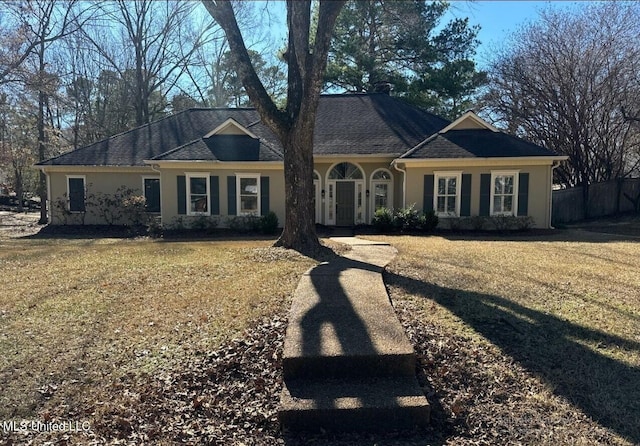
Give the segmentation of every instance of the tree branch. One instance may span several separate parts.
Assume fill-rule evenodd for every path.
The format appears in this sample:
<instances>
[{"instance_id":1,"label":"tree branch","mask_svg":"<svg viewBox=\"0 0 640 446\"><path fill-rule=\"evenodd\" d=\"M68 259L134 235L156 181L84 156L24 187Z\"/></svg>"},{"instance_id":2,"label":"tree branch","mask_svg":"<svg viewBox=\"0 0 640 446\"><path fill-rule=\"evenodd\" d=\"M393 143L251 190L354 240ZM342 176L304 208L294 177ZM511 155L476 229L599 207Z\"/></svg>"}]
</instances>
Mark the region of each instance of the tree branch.
<instances>
[{"instance_id":1,"label":"tree branch","mask_svg":"<svg viewBox=\"0 0 640 446\"><path fill-rule=\"evenodd\" d=\"M230 55L237 69L238 75L242 82L252 103L264 118L266 123L278 136L283 136L290 127L290 122L284 113L278 109L262 84L253 66L235 17L232 5L230 0L202 0L203 4L211 16L225 32L230 49Z\"/></svg>"}]
</instances>

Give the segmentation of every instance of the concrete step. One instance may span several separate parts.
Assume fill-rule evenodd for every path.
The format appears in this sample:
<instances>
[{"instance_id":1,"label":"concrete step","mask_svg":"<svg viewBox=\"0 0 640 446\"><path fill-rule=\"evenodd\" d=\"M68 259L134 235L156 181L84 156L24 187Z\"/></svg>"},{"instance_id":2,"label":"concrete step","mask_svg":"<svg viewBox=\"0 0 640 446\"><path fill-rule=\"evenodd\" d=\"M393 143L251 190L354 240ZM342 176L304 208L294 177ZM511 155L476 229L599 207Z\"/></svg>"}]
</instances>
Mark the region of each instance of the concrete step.
<instances>
[{"instance_id":1,"label":"concrete step","mask_svg":"<svg viewBox=\"0 0 640 446\"><path fill-rule=\"evenodd\" d=\"M416 377L398 377L334 380L308 380L300 379L286 381L281 397L279 419L283 429L294 431L381 431L411 429L417 426L425 426L429 424L430 408L428 402L417 382Z\"/></svg>"},{"instance_id":2,"label":"concrete step","mask_svg":"<svg viewBox=\"0 0 640 446\"><path fill-rule=\"evenodd\" d=\"M405 376L415 375L415 353L402 328L388 299L381 275L377 270L365 270L357 261L345 259L330 265L319 265L302 277L294 296L284 345L283 366L285 380L306 377L321 377L332 378L365 376L387 376L395 374Z\"/></svg>"}]
</instances>

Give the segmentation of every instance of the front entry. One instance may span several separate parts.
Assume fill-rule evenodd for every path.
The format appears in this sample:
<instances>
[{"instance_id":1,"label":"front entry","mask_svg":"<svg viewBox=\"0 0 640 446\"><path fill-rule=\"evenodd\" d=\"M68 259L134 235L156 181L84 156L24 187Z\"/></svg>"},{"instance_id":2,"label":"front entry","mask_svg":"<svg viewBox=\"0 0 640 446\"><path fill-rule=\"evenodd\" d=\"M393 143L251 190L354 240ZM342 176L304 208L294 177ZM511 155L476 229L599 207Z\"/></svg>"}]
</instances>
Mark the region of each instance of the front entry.
<instances>
[{"instance_id":1,"label":"front entry","mask_svg":"<svg viewBox=\"0 0 640 446\"><path fill-rule=\"evenodd\" d=\"M355 183L352 181L338 181L336 184L336 226L354 226Z\"/></svg>"}]
</instances>

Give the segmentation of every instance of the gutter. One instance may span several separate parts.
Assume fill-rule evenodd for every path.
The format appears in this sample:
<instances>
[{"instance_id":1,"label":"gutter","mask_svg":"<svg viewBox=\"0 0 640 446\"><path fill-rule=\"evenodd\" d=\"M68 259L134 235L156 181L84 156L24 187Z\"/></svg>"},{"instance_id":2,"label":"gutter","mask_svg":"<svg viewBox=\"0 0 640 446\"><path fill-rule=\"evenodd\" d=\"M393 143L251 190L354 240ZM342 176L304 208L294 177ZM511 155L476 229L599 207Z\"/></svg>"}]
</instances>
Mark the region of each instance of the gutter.
<instances>
[{"instance_id":1,"label":"gutter","mask_svg":"<svg viewBox=\"0 0 640 446\"><path fill-rule=\"evenodd\" d=\"M406 208L406 179L407 175L406 170L401 169L397 164L397 159L396 159L391 162L391 167L400 172L403 174L403 186L402 184L403 195L402 200L403 208Z\"/></svg>"},{"instance_id":2,"label":"gutter","mask_svg":"<svg viewBox=\"0 0 640 446\"><path fill-rule=\"evenodd\" d=\"M556 168L560 167L560 160L556 161L554 161L551 167L550 190L549 210L548 225L549 229L556 229L552 225L553 200L553 173Z\"/></svg>"}]
</instances>

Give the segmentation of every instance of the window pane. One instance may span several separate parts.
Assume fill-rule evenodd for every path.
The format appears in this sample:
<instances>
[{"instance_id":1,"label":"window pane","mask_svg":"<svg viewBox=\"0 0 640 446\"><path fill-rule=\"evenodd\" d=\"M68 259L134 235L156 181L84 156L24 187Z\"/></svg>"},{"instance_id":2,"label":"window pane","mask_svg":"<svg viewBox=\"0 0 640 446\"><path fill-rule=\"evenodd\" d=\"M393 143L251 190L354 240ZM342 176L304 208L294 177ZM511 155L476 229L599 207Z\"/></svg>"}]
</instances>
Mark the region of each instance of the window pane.
<instances>
[{"instance_id":1,"label":"window pane","mask_svg":"<svg viewBox=\"0 0 640 446\"><path fill-rule=\"evenodd\" d=\"M383 207L387 207L387 202L388 184L374 184L374 194L375 208L376 210Z\"/></svg>"},{"instance_id":2,"label":"window pane","mask_svg":"<svg viewBox=\"0 0 640 446\"><path fill-rule=\"evenodd\" d=\"M381 171L377 171L373 176L373 179L376 180L390 180L391 178L390 173L384 170L379 170Z\"/></svg>"},{"instance_id":3,"label":"window pane","mask_svg":"<svg viewBox=\"0 0 640 446\"><path fill-rule=\"evenodd\" d=\"M511 196L504 196L503 203L503 212L512 212L513 208L513 197Z\"/></svg>"},{"instance_id":4,"label":"window pane","mask_svg":"<svg viewBox=\"0 0 640 446\"><path fill-rule=\"evenodd\" d=\"M207 196L197 195L192 194L190 197L190 211L195 213L196 212L200 212L207 213Z\"/></svg>"},{"instance_id":5,"label":"window pane","mask_svg":"<svg viewBox=\"0 0 640 446\"><path fill-rule=\"evenodd\" d=\"M502 194L503 188L503 177L499 176L498 175L495 179L494 188L494 193L497 194Z\"/></svg>"},{"instance_id":6,"label":"window pane","mask_svg":"<svg viewBox=\"0 0 640 446\"><path fill-rule=\"evenodd\" d=\"M514 178L513 176L504 176L503 178L504 190L503 194L513 194Z\"/></svg>"},{"instance_id":7,"label":"window pane","mask_svg":"<svg viewBox=\"0 0 640 446\"><path fill-rule=\"evenodd\" d=\"M503 212L502 207L502 200L500 196L495 196L494 199L494 205L493 209L494 213L498 213Z\"/></svg>"},{"instance_id":8,"label":"window pane","mask_svg":"<svg viewBox=\"0 0 640 446\"><path fill-rule=\"evenodd\" d=\"M241 195L257 195L258 191L257 180L256 178L241 178L240 183Z\"/></svg>"},{"instance_id":9,"label":"window pane","mask_svg":"<svg viewBox=\"0 0 640 446\"><path fill-rule=\"evenodd\" d=\"M445 212L445 197L440 197L440 195L437 199L437 212Z\"/></svg>"},{"instance_id":10,"label":"window pane","mask_svg":"<svg viewBox=\"0 0 640 446\"><path fill-rule=\"evenodd\" d=\"M359 168L353 164L345 162L337 165L332 169L329 175L329 179L362 179L362 174Z\"/></svg>"},{"instance_id":11,"label":"window pane","mask_svg":"<svg viewBox=\"0 0 640 446\"><path fill-rule=\"evenodd\" d=\"M438 181L438 190L437 194L439 195L443 195L445 194L446 186L446 178L439 178Z\"/></svg>"},{"instance_id":12,"label":"window pane","mask_svg":"<svg viewBox=\"0 0 640 446\"><path fill-rule=\"evenodd\" d=\"M450 213L455 214L456 210L456 200L454 196L450 197L448 197L447 202L447 212Z\"/></svg>"},{"instance_id":13,"label":"window pane","mask_svg":"<svg viewBox=\"0 0 640 446\"><path fill-rule=\"evenodd\" d=\"M190 178L190 188L191 194L207 195L206 194L206 182L207 182L206 178L202 177L200 177L192 178L194 177Z\"/></svg>"},{"instance_id":14,"label":"window pane","mask_svg":"<svg viewBox=\"0 0 640 446\"><path fill-rule=\"evenodd\" d=\"M456 179L454 176L453 178L449 178L447 182L447 194L451 195L455 195L456 193Z\"/></svg>"},{"instance_id":15,"label":"window pane","mask_svg":"<svg viewBox=\"0 0 640 446\"><path fill-rule=\"evenodd\" d=\"M241 196L241 213L257 213L258 209L258 201L256 196Z\"/></svg>"}]
</instances>

